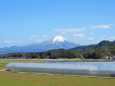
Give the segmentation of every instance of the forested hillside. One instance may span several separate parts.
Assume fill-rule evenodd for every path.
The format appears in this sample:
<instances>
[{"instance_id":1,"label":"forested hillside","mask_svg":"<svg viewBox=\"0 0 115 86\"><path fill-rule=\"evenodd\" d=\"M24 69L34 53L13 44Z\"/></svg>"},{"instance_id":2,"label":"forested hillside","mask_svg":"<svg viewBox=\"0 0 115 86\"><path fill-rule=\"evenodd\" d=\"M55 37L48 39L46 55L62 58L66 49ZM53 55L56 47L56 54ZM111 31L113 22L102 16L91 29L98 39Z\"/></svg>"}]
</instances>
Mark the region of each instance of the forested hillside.
<instances>
[{"instance_id":1,"label":"forested hillside","mask_svg":"<svg viewBox=\"0 0 115 86\"><path fill-rule=\"evenodd\" d=\"M115 46L115 41L109 41L105 40L99 43L94 45L84 46L76 47L68 50L78 51L77 52L81 54L86 54L88 52L96 49L102 47Z\"/></svg>"},{"instance_id":2,"label":"forested hillside","mask_svg":"<svg viewBox=\"0 0 115 86\"><path fill-rule=\"evenodd\" d=\"M101 47L95 50L93 50L85 54L84 57L87 59L100 59L104 57L108 56L112 57L115 56L115 46L111 46L109 47Z\"/></svg>"}]
</instances>

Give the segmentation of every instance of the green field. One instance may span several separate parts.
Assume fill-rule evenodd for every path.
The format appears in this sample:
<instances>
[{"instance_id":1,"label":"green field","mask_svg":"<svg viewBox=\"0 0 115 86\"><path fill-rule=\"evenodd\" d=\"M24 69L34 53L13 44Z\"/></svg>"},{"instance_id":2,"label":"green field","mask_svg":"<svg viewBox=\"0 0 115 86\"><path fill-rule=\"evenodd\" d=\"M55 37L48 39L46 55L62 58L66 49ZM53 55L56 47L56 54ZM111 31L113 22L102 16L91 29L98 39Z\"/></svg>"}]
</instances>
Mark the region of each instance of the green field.
<instances>
[{"instance_id":1,"label":"green field","mask_svg":"<svg viewBox=\"0 0 115 86\"><path fill-rule=\"evenodd\" d=\"M33 83L20 82L12 81L0 80L0 86L47 86L49 85L45 85Z\"/></svg>"},{"instance_id":2,"label":"green field","mask_svg":"<svg viewBox=\"0 0 115 86\"><path fill-rule=\"evenodd\" d=\"M106 78L102 77L104 78L98 77L81 77L77 76L63 75L44 74L29 73L25 73L9 72L5 72L1 71L0 74L0 86L115 86L115 79L113 78ZM0 69L4 69L5 65L11 61L5 60L0 60L0 67L3 67ZM15 61L18 62L41 62L39 61ZM13 62L15 62L14 60Z\"/></svg>"},{"instance_id":3,"label":"green field","mask_svg":"<svg viewBox=\"0 0 115 86\"><path fill-rule=\"evenodd\" d=\"M5 67L8 63L13 62L22 62L26 63L35 62L45 62L41 60L15 60L11 59L13 60L9 59L10 60L5 59L7 60L0 60L0 70L5 69Z\"/></svg>"}]
</instances>

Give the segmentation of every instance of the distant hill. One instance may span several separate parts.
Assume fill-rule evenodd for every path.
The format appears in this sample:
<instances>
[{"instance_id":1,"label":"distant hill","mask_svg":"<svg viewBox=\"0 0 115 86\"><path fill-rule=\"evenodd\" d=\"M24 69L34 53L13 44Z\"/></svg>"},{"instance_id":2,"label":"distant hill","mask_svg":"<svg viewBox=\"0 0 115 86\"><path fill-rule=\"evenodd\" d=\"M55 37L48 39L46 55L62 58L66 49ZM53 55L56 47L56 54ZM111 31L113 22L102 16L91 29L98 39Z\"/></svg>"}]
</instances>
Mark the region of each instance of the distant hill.
<instances>
[{"instance_id":1,"label":"distant hill","mask_svg":"<svg viewBox=\"0 0 115 86\"><path fill-rule=\"evenodd\" d=\"M111 46L109 47L101 47L95 50L93 50L85 54L84 57L88 59L99 59L106 56L111 56L111 57L115 56L115 46Z\"/></svg>"},{"instance_id":2,"label":"distant hill","mask_svg":"<svg viewBox=\"0 0 115 86\"><path fill-rule=\"evenodd\" d=\"M111 41L103 40L105 41L101 41L100 43L93 45L85 46L81 46L70 49L69 50L77 51L78 53L82 54L86 54L88 52L96 49L102 47L115 46L115 41Z\"/></svg>"},{"instance_id":3,"label":"distant hill","mask_svg":"<svg viewBox=\"0 0 115 86\"><path fill-rule=\"evenodd\" d=\"M80 45L73 43L65 39L65 38L61 36L57 36L49 40L42 43L30 44L31 45L19 46L14 46L7 48L9 47L1 48L0 49L0 54L12 53L25 52L42 52L55 49L68 49L73 48L79 46L80 46Z\"/></svg>"}]
</instances>

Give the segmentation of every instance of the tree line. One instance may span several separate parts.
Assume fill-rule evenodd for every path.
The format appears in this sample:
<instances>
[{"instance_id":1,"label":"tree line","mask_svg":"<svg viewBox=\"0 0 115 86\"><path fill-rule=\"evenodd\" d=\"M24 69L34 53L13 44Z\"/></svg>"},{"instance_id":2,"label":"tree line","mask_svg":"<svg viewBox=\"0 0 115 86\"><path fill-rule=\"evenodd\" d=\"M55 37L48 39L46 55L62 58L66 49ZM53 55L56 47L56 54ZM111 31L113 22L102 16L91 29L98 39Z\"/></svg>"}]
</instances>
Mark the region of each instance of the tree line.
<instances>
[{"instance_id":1,"label":"tree line","mask_svg":"<svg viewBox=\"0 0 115 86\"><path fill-rule=\"evenodd\" d=\"M54 49L56 50L51 50L44 52L33 52L35 53L30 52L23 54L25 53L12 53L1 55L0 54L0 58L24 58L37 59L35 58L43 59L47 58L52 59L65 58L69 58L67 59L74 58L82 58L82 55L74 51L70 51L63 49Z\"/></svg>"}]
</instances>

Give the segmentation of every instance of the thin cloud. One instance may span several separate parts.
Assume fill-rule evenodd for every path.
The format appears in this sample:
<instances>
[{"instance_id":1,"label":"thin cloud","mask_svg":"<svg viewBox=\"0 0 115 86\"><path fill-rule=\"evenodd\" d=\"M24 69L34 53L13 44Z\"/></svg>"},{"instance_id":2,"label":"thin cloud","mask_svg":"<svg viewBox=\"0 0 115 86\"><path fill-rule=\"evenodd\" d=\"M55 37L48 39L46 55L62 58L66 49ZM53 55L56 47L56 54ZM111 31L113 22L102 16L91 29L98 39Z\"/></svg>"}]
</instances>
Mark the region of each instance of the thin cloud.
<instances>
[{"instance_id":1,"label":"thin cloud","mask_svg":"<svg viewBox=\"0 0 115 86\"><path fill-rule=\"evenodd\" d=\"M106 39L104 37L100 37L100 39Z\"/></svg>"},{"instance_id":2,"label":"thin cloud","mask_svg":"<svg viewBox=\"0 0 115 86\"><path fill-rule=\"evenodd\" d=\"M28 40L32 40L38 37L39 36L33 36Z\"/></svg>"},{"instance_id":3,"label":"thin cloud","mask_svg":"<svg viewBox=\"0 0 115 86\"><path fill-rule=\"evenodd\" d=\"M94 38L86 38L89 40L94 40Z\"/></svg>"},{"instance_id":4,"label":"thin cloud","mask_svg":"<svg viewBox=\"0 0 115 86\"><path fill-rule=\"evenodd\" d=\"M66 32L77 32L84 31L86 29L84 28L71 28L69 29L55 29L55 31L59 31Z\"/></svg>"},{"instance_id":5,"label":"thin cloud","mask_svg":"<svg viewBox=\"0 0 115 86\"><path fill-rule=\"evenodd\" d=\"M41 41L43 40L39 39L35 41L37 42L35 43L38 43L43 42Z\"/></svg>"},{"instance_id":6,"label":"thin cloud","mask_svg":"<svg viewBox=\"0 0 115 86\"><path fill-rule=\"evenodd\" d=\"M106 29L110 28L110 25L99 25L97 26L90 26L90 29L96 29L97 28L102 29Z\"/></svg>"},{"instance_id":7,"label":"thin cloud","mask_svg":"<svg viewBox=\"0 0 115 86\"><path fill-rule=\"evenodd\" d=\"M83 34L73 34L74 37L85 37L85 35Z\"/></svg>"},{"instance_id":8,"label":"thin cloud","mask_svg":"<svg viewBox=\"0 0 115 86\"><path fill-rule=\"evenodd\" d=\"M3 42L5 43L16 43L16 41L10 40L6 41Z\"/></svg>"},{"instance_id":9,"label":"thin cloud","mask_svg":"<svg viewBox=\"0 0 115 86\"><path fill-rule=\"evenodd\" d=\"M115 24L107 24L110 25L115 25Z\"/></svg>"},{"instance_id":10,"label":"thin cloud","mask_svg":"<svg viewBox=\"0 0 115 86\"><path fill-rule=\"evenodd\" d=\"M67 34L67 32L62 32L62 34Z\"/></svg>"},{"instance_id":11,"label":"thin cloud","mask_svg":"<svg viewBox=\"0 0 115 86\"><path fill-rule=\"evenodd\" d=\"M44 37L44 38L48 36L46 34L42 36Z\"/></svg>"},{"instance_id":12,"label":"thin cloud","mask_svg":"<svg viewBox=\"0 0 115 86\"><path fill-rule=\"evenodd\" d=\"M111 37L103 38L105 37L100 37L100 39L107 40L115 40L115 37Z\"/></svg>"},{"instance_id":13,"label":"thin cloud","mask_svg":"<svg viewBox=\"0 0 115 86\"><path fill-rule=\"evenodd\" d=\"M110 37L107 39L115 39L115 37Z\"/></svg>"},{"instance_id":14,"label":"thin cloud","mask_svg":"<svg viewBox=\"0 0 115 86\"><path fill-rule=\"evenodd\" d=\"M39 36L33 36L30 38L37 38Z\"/></svg>"},{"instance_id":15,"label":"thin cloud","mask_svg":"<svg viewBox=\"0 0 115 86\"><path fill-rule=\"evenodd\" d=\"M90 34L94 34L93 31L92 33L88 33Z\"/></svg>"}]
</instances>

